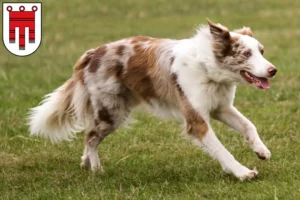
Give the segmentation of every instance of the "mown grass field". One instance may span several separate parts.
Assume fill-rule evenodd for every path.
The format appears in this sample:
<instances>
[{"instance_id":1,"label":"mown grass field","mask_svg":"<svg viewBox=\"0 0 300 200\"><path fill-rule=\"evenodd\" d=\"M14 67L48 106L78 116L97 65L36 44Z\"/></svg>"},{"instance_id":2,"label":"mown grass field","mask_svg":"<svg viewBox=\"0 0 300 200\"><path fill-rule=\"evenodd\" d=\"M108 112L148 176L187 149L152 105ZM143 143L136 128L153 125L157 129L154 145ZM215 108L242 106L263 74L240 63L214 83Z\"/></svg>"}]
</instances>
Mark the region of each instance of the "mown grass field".
<instances>
[{"instance_id":1,"label":"mown grass field","mask_svg":"<svg viewBox=\"0 0 300 200\"><path fill-rule=\"evenodd\" d=\"M43 37L41 46L34 54L23 58L12 55L1 44L0 53L0 199L179 199L276 199L300 199L300 45L300 2L290 0L250 1L228 0L224 1L210 0L191 0L187 1L175 0L153 0L149 1L133 0L82 1L78 0L66 0L62 1L46 0L43 4ZM271 82L271 90L267 91L258 90L248 86L239 86L236 97L235 104L256 126L263 140L272 152L272 158L268 161L260 161L244 141L241 135L237 134L220 123L212 123L219 138L240 162L251 168L256 167L259 171L258 178L250 182L241 182L233 177L223 173L218 163L181 136L180 124L174 121L162 121L143 113L133 114L139 121L133 128L119 130L107 138L101 145L99 152L105 170L105 174L95 173L80 169L79 165L83 147L83 135L78 133L78 139L71 143L52 144L39 138L30 137L25 122L26 113L29 108L37 105L43 95L55 89L71 76L73 64L85 50L115 40L134 35L147 35L157 37L184 38L192 36L197 25L205 22L206 16L233 29L246 25L251 27L255 35L265 46L265 55L278 69L278 75Z\"/></svg>"}]
</instances>

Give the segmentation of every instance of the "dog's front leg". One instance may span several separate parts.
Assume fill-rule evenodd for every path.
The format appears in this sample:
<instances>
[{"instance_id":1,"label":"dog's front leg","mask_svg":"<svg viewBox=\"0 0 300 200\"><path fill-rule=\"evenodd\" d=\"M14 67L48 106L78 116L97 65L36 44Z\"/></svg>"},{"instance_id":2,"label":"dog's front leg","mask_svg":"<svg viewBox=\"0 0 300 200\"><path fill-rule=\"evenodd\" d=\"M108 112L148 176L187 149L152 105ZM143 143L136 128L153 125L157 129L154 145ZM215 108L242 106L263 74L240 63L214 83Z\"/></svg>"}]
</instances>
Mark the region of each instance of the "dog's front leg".
<instances>
[{"instance_id":1,"label":"dog's front leg","mask_svg":"<svg viewBox=\"0 0 300 200\"><path fill-rule=\"evenodd\" d=\"M189 127L188 133L192 136L195 143L200 146L214 158L219 161L223 169L226 173L231 173L241 180L243 180L248 179L248 180L252 179L257 176L258 172L254 169L255 170L251 170L239 163L234 157L221 143L216 136L210 125L208 123L206 132L204 132L205 130L203 122L200 121L196 122L194 121Z\"/></svg>"},{"instance_id":2,"label":"dog's front leg","mask_svg":"<svg viewBox=\"0 0 300 200\"><path fill-rule=\"evenodd\" d=\"M237 177L242 180L247 179L252 179L259 173L255 170L251 170L239 163L233 156L221 143L216 136L214 132L209 123L209 116L203 117L188 104L187 103L183 110L185 116L186 124L186 130L187 134L191 136L196 144L200 146L214 158L218 160L222 167L225 172L234 174Z\"/></svg>"},{"instance_id":3,"label":"dog's front leg","mask_svg":"<svg viewBox=\"0 0 300 200\"><path fill-rule=\"evenodd\" d=\"M225 124L239 132L243 133L243 134L245 138L249 143L254 152L255 152L260 159L268 159L271 157L271 153L261 140L257 132L256 127L233 106L228 106L226 107L220 108L218 112L214 114L214 118L225 123Z\"/></svg>"}]
</instances>

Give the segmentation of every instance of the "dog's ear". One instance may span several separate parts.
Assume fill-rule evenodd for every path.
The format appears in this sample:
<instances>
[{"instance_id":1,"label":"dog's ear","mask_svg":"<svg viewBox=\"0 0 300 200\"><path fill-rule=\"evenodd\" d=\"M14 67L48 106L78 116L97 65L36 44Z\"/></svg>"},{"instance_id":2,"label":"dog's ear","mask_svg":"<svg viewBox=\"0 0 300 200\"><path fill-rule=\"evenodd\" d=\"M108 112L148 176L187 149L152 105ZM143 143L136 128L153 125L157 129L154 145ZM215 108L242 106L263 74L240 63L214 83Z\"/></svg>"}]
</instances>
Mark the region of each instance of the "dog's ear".
<instances>
[{"instance_id":1,"label":"dog's ear","mask_svg":"<svg viewBox=\"0 0 300 200\"><path fill-rule=\"evenodd\" d=\"M232 44L234 40L234 38L232 38L229 31L227 27L225 27L220 24L216 24L211 21L208 18L207 21L212 35L214 40L213 45L213 51L218 61L219 60L221 63L224 59L224 58L232 52Z\"/></svg>"},{"instance_id":2,"label":"dog's ear","mask_svg":"<svg viewBox=\"0 0 300 200\"><path fill-rule=\"evenodd\" d=\"M235 32L243 35L247 35L251 37L253 37L253 33L250 27L243 27L243 28L235 30L233 31Z\"/></svg>"},{"instance_id":3,"label":"dog's ear","mask_svg":"<svg viewBox=\"0 0 300 200\"><path fill-rule=\"evenodd\" d=\"M210 31L214 39L218 41L225 40L230 40L230 33L227 27L224 26L220 24L216 24L207 18L208 19L206 19L210 29Z\"/></svg>"}]
</instances>

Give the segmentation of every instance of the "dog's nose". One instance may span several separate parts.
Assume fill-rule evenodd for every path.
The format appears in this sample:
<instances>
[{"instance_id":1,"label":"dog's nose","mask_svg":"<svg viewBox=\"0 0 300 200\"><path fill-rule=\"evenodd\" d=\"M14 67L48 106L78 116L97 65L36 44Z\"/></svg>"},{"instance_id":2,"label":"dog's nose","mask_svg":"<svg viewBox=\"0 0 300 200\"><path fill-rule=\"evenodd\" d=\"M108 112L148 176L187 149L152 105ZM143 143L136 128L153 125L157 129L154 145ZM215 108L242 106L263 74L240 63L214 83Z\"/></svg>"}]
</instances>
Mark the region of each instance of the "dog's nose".
<instances>
[{"instance_id":1,"label":"dog's nose","mask_svg":"<svg viewBox=\"0 0 300 200\"><path fill-rule=\"evenodd\" d=\"M271 77L275 76L276 72L277 74L277 69L274 67L270 67L268 70L269 73Z\"/></svg>"}]
</instances>

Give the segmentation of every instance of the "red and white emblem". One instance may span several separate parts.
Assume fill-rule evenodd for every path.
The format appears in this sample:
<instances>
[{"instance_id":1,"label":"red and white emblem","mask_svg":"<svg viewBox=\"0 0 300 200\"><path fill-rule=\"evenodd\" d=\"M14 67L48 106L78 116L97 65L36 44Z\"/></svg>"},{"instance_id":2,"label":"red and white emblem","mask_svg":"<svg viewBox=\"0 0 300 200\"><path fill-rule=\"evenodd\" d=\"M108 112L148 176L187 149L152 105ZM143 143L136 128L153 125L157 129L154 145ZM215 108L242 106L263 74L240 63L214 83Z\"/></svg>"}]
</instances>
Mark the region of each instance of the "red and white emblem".
<instances>
[{"instance_id":1,"label":"red and white emblem","mask_svg":"<svg viewBox=\"0 0 300 200\"><path fill-rule=\"evenodd\" d=\"M3 15L3 42L8 51L18 56L26 56L31 54L37 50L41 42L41 20L42 22L41 15L41 10L42 8L41 3L3 3L3 9L2 7Z\"/></svg>"}]
</instances>

